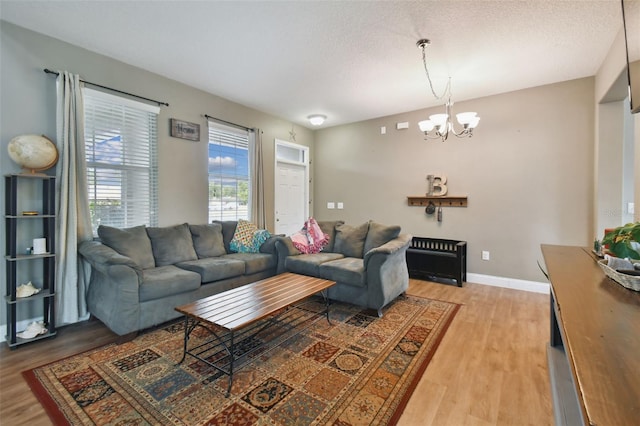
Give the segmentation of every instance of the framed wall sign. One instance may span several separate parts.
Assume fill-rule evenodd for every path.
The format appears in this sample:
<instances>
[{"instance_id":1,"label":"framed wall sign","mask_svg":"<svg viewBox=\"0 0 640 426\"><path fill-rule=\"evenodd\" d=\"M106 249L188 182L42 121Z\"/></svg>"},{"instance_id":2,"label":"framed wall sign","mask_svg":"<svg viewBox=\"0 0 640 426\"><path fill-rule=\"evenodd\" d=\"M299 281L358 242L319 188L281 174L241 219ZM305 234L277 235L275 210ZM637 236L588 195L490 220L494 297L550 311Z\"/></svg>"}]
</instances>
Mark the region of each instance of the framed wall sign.
<instances>
[{"instance_id":1,"label":"framed wall sign","mask_svg":"<svg viewBox=\"0 0 640 426\"><path fill-rule=\"evenodd\" d=\"M172 118L170 121L170 136L185 139L193 141L200 141L200 124L192 123Z\"/></svg>"}]
</instances>

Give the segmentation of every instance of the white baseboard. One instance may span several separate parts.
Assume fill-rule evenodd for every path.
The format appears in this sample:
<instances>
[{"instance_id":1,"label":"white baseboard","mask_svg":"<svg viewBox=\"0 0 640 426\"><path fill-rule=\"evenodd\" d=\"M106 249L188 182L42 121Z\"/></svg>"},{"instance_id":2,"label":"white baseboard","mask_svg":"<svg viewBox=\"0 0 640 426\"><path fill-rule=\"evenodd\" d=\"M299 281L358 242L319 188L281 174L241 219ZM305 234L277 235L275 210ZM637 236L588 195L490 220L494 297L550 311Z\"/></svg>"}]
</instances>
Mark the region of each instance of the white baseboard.
<instances>
[{"instance_id":1,"label":"white baseboard","mask_svg":"<svg viewBox=\"0 0 640 426\"><path fill-rule=\"evenodd\" d=\"M19 332L27 328L29 324L30 324L35 321L42 321L44 320L43 316L38 318L28 319L20 321L17 322L17 327L18 333ZM1 326L0 324L0 342L5 342L7 337L7 328L6 324L2 324Z\"/></svg>"},{"instance_id":2,"label":"white baseboard","mask_svg":"<svg viewBox=\"0 0 640 426\"><path fill-rule=\"evenodd\" d=\"M467 273L467 282L493 286L494 286L539 293L548 294L550 293L550 288L549 283L530 281L518 279L494 276L472 273Z\"/></svg>"},{"instance_id":3,"label":"white baseboard","mask_svg":"<svg viewBox=\"0 0 640 426\"><path fill-rule=\"evenodd\" d=\"M494 286L519 290L547 294L549 294L550 288L548 283L531 281L509 278L471 273L467 273L467 282L478 284ZM32 321L42 321L43 317L30 319L18 322L17 327L18 330L24 330ZM0 325L0 342L6 341L7 329L6 325Z\"/></svg>"}]
</instances>

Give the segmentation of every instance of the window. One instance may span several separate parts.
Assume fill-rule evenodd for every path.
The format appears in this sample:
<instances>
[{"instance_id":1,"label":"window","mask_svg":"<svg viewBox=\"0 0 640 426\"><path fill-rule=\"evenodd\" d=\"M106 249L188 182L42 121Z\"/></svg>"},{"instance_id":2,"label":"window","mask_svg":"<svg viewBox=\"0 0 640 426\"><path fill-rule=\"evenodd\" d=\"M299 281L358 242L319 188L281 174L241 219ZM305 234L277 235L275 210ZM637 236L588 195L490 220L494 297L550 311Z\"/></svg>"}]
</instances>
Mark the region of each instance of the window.
<instances>
[{"instance_id":1,"label":"window","mask_svg":"<svg viewBox=\"0 0 640 426\"><path fill-rule=\"evenodd\" d=\"M209 138L208 154L209 158L208 168L209 200L209 221L216 220L228 220L249 219L249 184L250 180L249 165L249 147L248 132L243 130L210 121L208 126Z\"/></svg>"},{"instance_id":2,"label":"window","mask_svg":"<svg viewBox=\"0 0 640 426\"><path fill-rule=\"evenodd\" d=\"M92 227L95 236L99 225L106 225L123 228L145 224L151 226L157 226L157 116L160 108L85 88L83 92L84 96L85 124L85 145L87 166L88 188Z\"/></svg>"}]
</instances>

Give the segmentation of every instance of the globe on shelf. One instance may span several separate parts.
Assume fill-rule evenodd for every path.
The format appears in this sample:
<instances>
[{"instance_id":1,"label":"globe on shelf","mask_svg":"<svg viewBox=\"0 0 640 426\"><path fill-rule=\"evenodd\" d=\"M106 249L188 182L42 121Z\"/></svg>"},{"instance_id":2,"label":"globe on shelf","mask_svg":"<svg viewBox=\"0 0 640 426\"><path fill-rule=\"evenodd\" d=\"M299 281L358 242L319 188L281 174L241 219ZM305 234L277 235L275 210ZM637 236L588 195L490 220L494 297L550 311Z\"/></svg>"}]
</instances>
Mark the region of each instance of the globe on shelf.
<instances>
[{"instance_id":1,"label":"globe on shelf","mask_svg":"<svg viewBox=\"0 0 640 426\"><path fill-rule=\"evenodd\" d=\"M45 136L29 134L15 137L8 143L8 153L10 158L19 165L28 173L33 174L46 170L54 166L58 159L58 152L54 143Z\"/></svg>"}]
</instances>

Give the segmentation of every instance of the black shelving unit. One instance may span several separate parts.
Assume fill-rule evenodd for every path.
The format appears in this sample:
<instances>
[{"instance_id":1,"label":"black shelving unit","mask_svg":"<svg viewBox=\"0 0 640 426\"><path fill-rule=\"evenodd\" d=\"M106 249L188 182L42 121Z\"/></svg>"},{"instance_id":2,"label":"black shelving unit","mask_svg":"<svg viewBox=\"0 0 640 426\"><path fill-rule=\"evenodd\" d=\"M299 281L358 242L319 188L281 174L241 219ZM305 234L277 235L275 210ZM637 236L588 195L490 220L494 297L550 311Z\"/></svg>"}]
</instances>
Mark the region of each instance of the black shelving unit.
<instances>
[{"instance_id":1,"label":"black shelving unit","mask_svg":"<svg viewBox=\"0 0 640 426\"><path fill-rule=\"evenodd\" d=\"M35 174L12 174L5 176L5 219L6 241L5 259L6 265L6 297L7 330L6 341L11 348L37 340L55 336L56 332L55 319L55 219L55 177L51 176ZM17 330L18 312L29 304L38 304L42 305L42 317L48 332L29 339L22 339L16 336L21 331ZM23 298L17 298L16 293L18 285L18 265L21 261L30 263L25 269L34 274L41 268L42 274L42 282L33 284L42 289L37 294ZM19 209L20 202L19 197L21 185L28 182L37 185L41 185L41 205L37 214L29 215ZM20 246L19 236L31 235L40 224L42 228L42 235L46 240L46 254L30 254L26 253L25 247Z\"/></svg>"}]
</instances>

